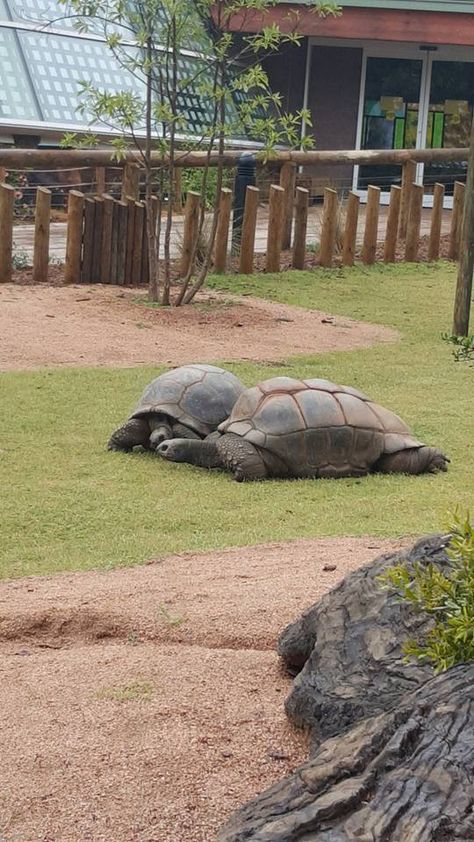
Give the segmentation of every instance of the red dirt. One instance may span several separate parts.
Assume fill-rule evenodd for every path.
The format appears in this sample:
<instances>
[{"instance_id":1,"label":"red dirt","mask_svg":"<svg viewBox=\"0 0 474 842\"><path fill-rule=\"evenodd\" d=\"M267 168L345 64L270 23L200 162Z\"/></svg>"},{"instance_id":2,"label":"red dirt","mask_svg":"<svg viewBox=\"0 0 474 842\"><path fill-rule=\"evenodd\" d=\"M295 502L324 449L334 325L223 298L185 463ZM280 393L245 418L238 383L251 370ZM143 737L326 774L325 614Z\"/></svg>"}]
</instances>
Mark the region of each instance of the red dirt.
<instances>
[{"instance_id":1,"label":"red dirt","mask_svg":"<svg viewBox=\"0 0 474 842\"><path fill-rule=\"evenodd\" d=\"M309 311L266 301L230 298L216 293L202 295L195 304L177 309L153 308L143 304L146 293L142 290L102 286L38 286L0 285L0 370L32 369L48 366L130 366L149 363L165 363L178 365L198 360L233 359L280 362L291 355L366 347L397 339L397 333L390 329L316 311Z\"/></svg>"},{"instance_id":2,"label":"red dirt","mask_svg":"<svg viewBox=\"0 0 474 842\"><path fill-rule=\"evenodd\" d=\"M280 630L348 572L402 542L348 538L290 542L204 554L175 556L138 568L9 581L0 584L0 686L2 763L0 769L0 838L5 842L210 842L223 818L245 800L291 771L305 756L305 739L290 728L282 706L290 681L281 671L273 645Z\"/></svg>"}]
</instances>

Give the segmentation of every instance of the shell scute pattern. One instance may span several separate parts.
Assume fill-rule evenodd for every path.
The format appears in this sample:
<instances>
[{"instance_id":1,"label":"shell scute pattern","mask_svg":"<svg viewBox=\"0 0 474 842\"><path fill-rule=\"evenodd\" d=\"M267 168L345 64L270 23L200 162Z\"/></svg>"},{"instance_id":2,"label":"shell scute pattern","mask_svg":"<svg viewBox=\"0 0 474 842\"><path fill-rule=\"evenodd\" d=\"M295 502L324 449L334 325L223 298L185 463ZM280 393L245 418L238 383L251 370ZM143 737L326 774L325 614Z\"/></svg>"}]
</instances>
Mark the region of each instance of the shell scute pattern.
<instances>
[{"instance_id":1,"label":"shell scute pattern","mask_svg":"<svg viewBox=\"0 0 474 842\"><path fill-rule=\"evenodd\" d=\"M180 367L161 375L151 382L144 392L134 412L131 417L141 417L153 412L160 412L167 415L174 420L184 424L202 435L206 435L213 431L221 421L228 417L235 403L245 388L238 378L229 372L212 365L199 364Z\"/></svg>"}]
</instances>

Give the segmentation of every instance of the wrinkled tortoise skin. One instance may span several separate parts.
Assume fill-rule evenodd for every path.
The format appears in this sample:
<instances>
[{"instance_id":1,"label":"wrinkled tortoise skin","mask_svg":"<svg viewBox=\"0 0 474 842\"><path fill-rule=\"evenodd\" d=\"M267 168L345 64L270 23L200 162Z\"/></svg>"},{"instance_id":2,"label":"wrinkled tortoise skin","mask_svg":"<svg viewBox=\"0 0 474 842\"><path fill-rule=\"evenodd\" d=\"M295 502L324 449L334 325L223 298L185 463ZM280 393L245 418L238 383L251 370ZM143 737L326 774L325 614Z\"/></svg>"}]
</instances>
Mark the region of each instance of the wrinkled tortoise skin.
<instances>
[{"instance_id":1,"label":"wrinkled tortoise skin","mask_svg":"<svg viewBox=\"0 0 474 842\"><path fill-rule=\"evenodd\" d=\"M220 433L233 433L280 458L294 477L365 475L383 454L388 454L423 445L413 435L408 427L397 415L374 402L366 395L351 387L341 386L324 379L299 380L287 377L275 377L248 389L240 396L228 419L218 426Z\"/></svg>"},{"instance_id":2,"label":"wrinkled tortoise skin","mask_svg":"<svg viewBox=\"0 0 474 842\"><path fill-rule=\"evenodd\" d=\"M203 364L193 364L174 369L159 376L147 386L135 410L130 417L135 418L145 417L151 413L162 413L190 428L203 437L213 432L222 421L228 417L238 397L244 392L245 388L239 379L230 372L215 366Z\"/></svg>"}]
</instances>

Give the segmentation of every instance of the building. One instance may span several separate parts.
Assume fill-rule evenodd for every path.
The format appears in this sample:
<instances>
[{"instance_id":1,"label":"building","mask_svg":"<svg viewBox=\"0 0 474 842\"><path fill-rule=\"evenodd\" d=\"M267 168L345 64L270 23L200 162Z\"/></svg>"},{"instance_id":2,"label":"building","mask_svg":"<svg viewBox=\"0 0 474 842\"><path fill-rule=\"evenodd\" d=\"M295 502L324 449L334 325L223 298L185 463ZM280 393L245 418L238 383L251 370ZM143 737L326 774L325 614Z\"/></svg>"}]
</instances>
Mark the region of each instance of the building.
<instances>
[{"instance_id":1,"label":"building","mask_svg":"<svg viewBox=\"0 0 474 842\"><path fill-rule=\"evenodd\" d=\"M468 145L474 98L474 2L465 0L342 0L342 17L319 19L303 1L297 4L281 1L263 15L245 13L245 29L252 32L271 22L288 27L288 13L295 8L300 14L297 29L305 37L301 47L285 47L285 54L268 58L265 63L272 85L282 93L285 105L293 110L305 105L311 112L316 145L320 149L363 149L464 147ZM344 167L325 168L325 182L328 178L338 186L352 187L364 195L368 183L378 184L384 191L401 175L398 167ZM464 178L465 164L437 165L418 166L417 179L425 182L428 205L431 186L436 181L444 182L449 195L455 179ZM242 23L235 17L232 24L237 31Z\"/></svg>"}]
</instances>

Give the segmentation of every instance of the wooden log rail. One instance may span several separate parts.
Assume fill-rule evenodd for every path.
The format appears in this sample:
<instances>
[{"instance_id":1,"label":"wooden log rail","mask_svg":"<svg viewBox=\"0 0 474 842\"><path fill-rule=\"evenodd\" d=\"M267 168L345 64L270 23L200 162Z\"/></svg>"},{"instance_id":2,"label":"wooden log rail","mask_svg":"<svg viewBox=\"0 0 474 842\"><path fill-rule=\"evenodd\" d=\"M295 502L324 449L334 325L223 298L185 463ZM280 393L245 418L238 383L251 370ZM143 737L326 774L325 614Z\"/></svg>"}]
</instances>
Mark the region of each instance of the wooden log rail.
<instances>
[{"instance_id":1,"label":"wooden log rail","mask_svg":"<svg viewBox=\"0 0 474 842\"><path fill-rule=\"evenodd\" d=\"M333 165L337 164L362 165L376 165L397 164L401 166L407 161L431 163L467 161L468 148L456 149L346 150L326 151L279 151L270 156L268 161L280 164L291 162L297 165ZM139 163L138 153L127 152L121 161L114 160L112 150L104 149L85 150L1 149L0 154L0 168L21 170L26 169L52 169L113 166L120 169L128 164ZM205 167L208 156L206 152L195 151L187 152L178 153L175 163L176 167ZM234 167L243 150L229 150L224 153L223 160L224 166ZM167 156L155 151L151 157L157 168L168 162ZM211 166L216 166L220 160L217 152L211 152L209 160ZM260 150L253 150L258 163L263 164L259 159Z\"/></svg>"}]
</instances>

